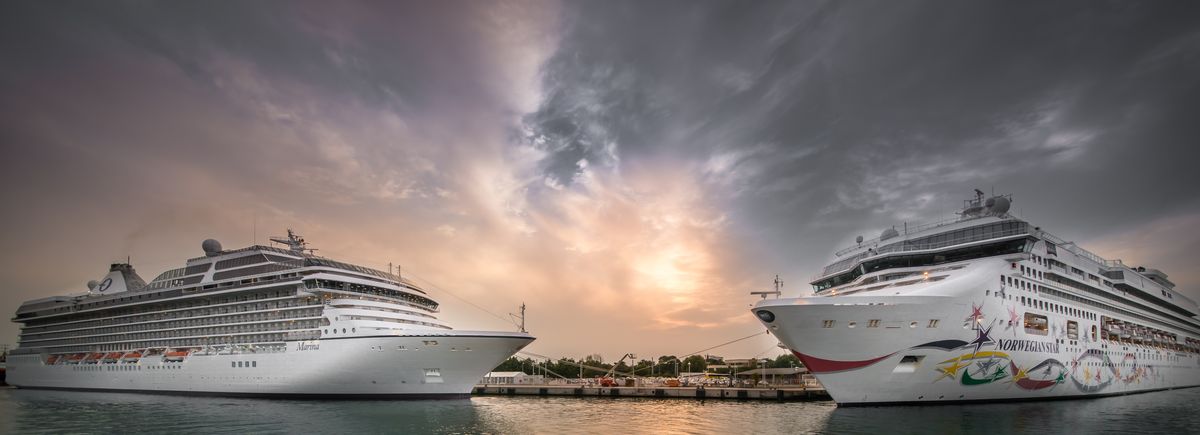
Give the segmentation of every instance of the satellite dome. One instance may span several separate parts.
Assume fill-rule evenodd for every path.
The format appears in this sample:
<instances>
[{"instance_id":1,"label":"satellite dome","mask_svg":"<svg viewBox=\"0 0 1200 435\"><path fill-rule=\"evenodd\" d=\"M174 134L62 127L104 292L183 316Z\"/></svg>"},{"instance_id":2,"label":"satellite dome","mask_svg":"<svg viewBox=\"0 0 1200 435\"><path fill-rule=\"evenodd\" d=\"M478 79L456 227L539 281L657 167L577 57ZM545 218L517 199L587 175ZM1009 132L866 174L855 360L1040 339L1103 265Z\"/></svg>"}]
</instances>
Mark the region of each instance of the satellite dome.
<instances>
[{"instance_id":1,"label":"satellite dome","mask_svg":"<svg viewBox=\"0 0 1200 435\"><path fill-rule=\"evenodd\" d=\"M87 286L89 290L94 290L99 284L100 283L96 280L91 280L87 282Z\"/></svg>"},{"instance_id":2,"label":"satellite dome","mask_svg":"<svg viewBox=\"0 0 1200 435\"><path fill-rule=\"evenodd\" d=\"M861 244L863 241L863 237L862 235L858 235L856 238L856 243Z\"/></svg>"},{"instance_id":3,"label":"satellite dome","mask_svg":"<svg viewBox=\"0 0 1200 435\"><path fill-rule=\"evenodd\" d=\"M215 256L219 254L222 250L222 246L217 240L213 239L207 239L202 242L202 248L207 256Z\"/></svg>"},{"instance_id":4,"label":"satellite dome","mask_svg":"<svg viewBox=\"0 0 1200 435\"><path fill-rule=\"evenodd\" d=\"M997 196L988 199L986 203L989 213L996 215L1003 215L1010 209L1011 203L1008 198L1001 196Z\"/></svg>"},{"instance_id":5,"label":"satellite dome","mask_svg":"<svg viewBox=\"0 0 1200 435\"><path fill-rule=\"evenodd\" d=\"M880 237L880 241L893 238L899 236L899 232L894 228L888 228L883 231Z\"/></svg>"}]
</instances>

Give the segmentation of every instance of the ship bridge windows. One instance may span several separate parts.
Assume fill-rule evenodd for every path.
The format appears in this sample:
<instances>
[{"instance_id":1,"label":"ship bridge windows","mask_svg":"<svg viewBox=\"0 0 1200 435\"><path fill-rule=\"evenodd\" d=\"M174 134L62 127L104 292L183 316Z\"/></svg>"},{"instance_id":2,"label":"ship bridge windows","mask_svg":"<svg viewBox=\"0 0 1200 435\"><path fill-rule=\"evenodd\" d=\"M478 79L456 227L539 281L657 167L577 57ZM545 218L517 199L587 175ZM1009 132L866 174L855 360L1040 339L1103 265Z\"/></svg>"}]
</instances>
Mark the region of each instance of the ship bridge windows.
<instances>
[{"instance_id":1,"label":"ship bridge windows","mask_svg":"<svg viewBox=\"0 0 1200 435\"><path fill-rule=\"evenodd\" d=\"M216 262L216 269L220 270L262 263L267 262L267 258L263 254L259 253Z\"/></svg>"},{"instance_id":2,"label":"ship bridge windows","mask_svg":"<svg viewBox=\"0 0 1200 435\"><path fill-rule=\"evenodd\" d=\"M337 290L362 294L367 295L385 297L400 300L412 306L433 311L437 310L438 304L432 300L415 294L366 285L327 280L314 280L310 279L305 281L306 288L313 289L322 289Z\"/></svg>"},{"instance_id":3,"label":"ship bridge windows","mask_svg":"<svg viewBox=\"0 0 1200 435\"><path fill-rule=\"evenodd\" d=\"M816 291L821 291L850 282L864 274L888 269L926 266L1022 252L1026 249L1026 240L1018 239L933 253L888 256L867 261L854 269L838 275L814 282L813 286Z\"/></svg>"}]
</instances>

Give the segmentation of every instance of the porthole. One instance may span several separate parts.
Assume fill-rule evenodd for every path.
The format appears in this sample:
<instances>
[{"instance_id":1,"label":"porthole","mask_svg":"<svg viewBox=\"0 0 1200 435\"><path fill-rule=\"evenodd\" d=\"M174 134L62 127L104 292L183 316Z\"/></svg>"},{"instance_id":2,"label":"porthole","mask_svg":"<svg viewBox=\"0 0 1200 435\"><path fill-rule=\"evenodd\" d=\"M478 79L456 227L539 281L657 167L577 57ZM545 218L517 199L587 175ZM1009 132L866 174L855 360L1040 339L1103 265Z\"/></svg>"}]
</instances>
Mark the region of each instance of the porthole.
<instances>
[{"instance_id":1,"label":"porthole","mask_svg":"<svg viewBox=\"0 0 1200 435\"><path fill-rule=\"evenodd\" d=\"M857 325L857 323L853 321L849 322L848 323L848 328L855 328Z\"/></svg>"}]
</instances>

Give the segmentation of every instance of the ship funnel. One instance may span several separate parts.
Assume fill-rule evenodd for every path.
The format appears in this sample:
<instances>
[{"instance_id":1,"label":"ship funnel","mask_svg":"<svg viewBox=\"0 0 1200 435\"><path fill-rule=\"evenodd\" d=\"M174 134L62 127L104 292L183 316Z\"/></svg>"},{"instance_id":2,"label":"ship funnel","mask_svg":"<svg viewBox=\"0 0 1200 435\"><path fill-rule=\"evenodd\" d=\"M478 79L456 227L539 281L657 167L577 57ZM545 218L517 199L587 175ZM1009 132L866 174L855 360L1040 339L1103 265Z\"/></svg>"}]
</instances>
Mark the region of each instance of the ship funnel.
<instances>
[{"instance_id":1,"label":"ship funnel","mask_svg":"<svg viewBox=\"0 0 1200 435\"><path fill-rule=\"evenodd\" d=\"M110 294L136 290L140 289L146 286L145 282L136 272L130 264L126 263L115 263L110 266L110 271L107 276L93 287L89 281L89 289L91 294Z\"/></svg>"}]
</instances>

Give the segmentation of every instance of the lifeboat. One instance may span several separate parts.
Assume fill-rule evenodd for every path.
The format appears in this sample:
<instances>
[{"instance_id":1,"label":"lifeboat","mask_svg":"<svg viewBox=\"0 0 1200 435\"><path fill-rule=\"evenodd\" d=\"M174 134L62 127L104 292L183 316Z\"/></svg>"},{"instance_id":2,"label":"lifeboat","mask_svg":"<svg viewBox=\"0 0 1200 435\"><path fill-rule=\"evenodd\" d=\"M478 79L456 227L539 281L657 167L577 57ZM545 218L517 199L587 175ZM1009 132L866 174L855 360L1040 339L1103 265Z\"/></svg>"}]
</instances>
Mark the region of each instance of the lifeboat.
<instances>
[{"instance_id":1,"label":"lifeboat","mask_svg":"<svg viewBox=\"0 0 1200 435\"><path fill-rule=\"evenodd\" d=\"M52 365L56 363L60 358L59 355L51 355L46 361L47 366L48 365Z\"/></svg>"},{"instance_id":2,"label":"lifeboat","mask_svg":"<svg viewBox=\"0 0 1200 435\"><path fill-rule=\"evenodd\" d=\"M122 358L122 361L127 362L137 362L143 355L138 351L134 351L124 355Z\"/></svg>"},{"instance_id":3,"label":"lifeboat","mask_svg":"<svg viewBox=\"0 0 1200 435\"><path fill-rule=\"evenodd\" d=\"M102 353L92 353L87 355L87 357L83 361L83 363L88 364L96 364L99 360L103 358L104 354Z\"/></svg>"},{"instance_id":4,"label":"lifeboat","mask_svg":"<svg viewBox=\"0 0 1200 435\"><path fill-rule=\"evenodd\" d=\"M67 363L70 364L77 364L81 362L82 360L86 355L87 354L74 354L67 357Z\"/></svg>"},{"instance_id":5,"label":"lifeboat","mask_svg":"<svg viewBox=\"0 0 1200 435\"><path fill-rule=\"evenodd\" d=\"M104 356L102 360L107 363L112 362L117 362L121 358L122 354L121 352L111 352Z\"/></svg>"},{"instance_id":6,"label":"lifeboat","mask_svg":"<svg viewBox=\"0 0 1200 435\"><path fill-rule=\"evenodd\" d=\"M172 351L166 353L164 357L164 361L173 362L178 362L182 361L189 355L189 351Z\"/></svg>"}]
</instances>

